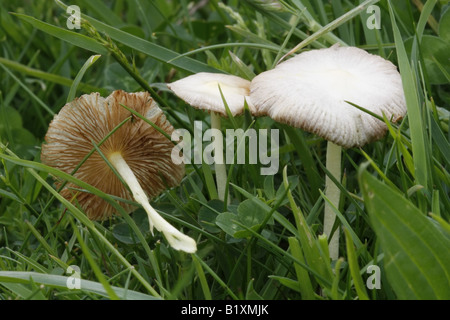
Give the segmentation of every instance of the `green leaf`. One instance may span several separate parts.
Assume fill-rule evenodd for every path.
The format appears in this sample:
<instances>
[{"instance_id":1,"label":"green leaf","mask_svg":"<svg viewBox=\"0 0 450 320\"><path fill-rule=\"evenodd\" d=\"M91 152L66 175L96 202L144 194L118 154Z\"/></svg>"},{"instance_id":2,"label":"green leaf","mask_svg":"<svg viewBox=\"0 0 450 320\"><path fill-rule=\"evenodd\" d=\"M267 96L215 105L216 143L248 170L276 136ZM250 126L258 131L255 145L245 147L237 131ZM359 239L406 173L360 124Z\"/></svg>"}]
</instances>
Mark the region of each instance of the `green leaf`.
<instances>
[{"instance_id":1,"label":"green leaf","mask_svg":"<svg viewBox=\"0 0 450 320\"><path fill-rule=\"evenodd\" d=\"M271 207L264 202L262 200L236 185L232 183L229 184L233 186L234 190L235 189L249 199L253 200L260 210L263 210L266 214L270 212L271 211ZM291 232L292 234L297 235L297 231L290 221L277 211L276 210L273 214L273 218L285 228Z\"/></svg>"},{"instance_id":2,"label":"green leaf","mask_svg":"<svg viewBox=\"0 0 450 320\"><path fill-rule=\"evenodd\" d=\"M115 238L123 243L132 245L135 244L139 243L141 241L135 236L134 236L133 232L130 226L126 223L120 223L113 226L112 234Z\"/></svg>"},{"instance_id":3,"label":"green leaf","mask_svg":"<svg viewBox=\"0 0 450 320\"><path fill-rule=\"evenodd\" d=\"M240 220L239 219L237 215L233 213L229 212L223 212L217 216L216 221L217 226L218 226L229 235L233 237L238 238L238 236L243 237L244 237L248 234L244 228L239 225L239 224L235 222Z\"/></svg>"},{"instance_id":4,"label":"green leaf","mask_svg":"<svg viewBox=\"0 0 450 320\"><path fill-rule=\"evenodd\" d=\"M229 212L221 212L217 217L215 221L216 225L218 226L229 235L232 236L238 231L243 230L239 225L234 222L238 220L237 215L233 213Z\"/></svg>"},{"instance_id":5,"label":"green leaf","mask_svg":"<svg viewBox=\"0 0 450 320\"><path fill-rule=\"evenodd\" d=\"M424 35L421 40L421 52L425 65L425 69L427 73L430 84L447 84L450 80L448 77L450 73L450 61L448 58L448 53L450 50L450 42L436 36ZM405 47L409 53L410 52L413 44L413 38L409 38L405 43Z\"/></svg>"},{"instance_id":6,"label":"green leaf","mask_svg":"<svg viewBox=\"0 0 450 320\"><path fill-rule=\"evenodd\" d=\"M3 107L0 112L1 117L0 122L0 135L4 135L2 131L8 128L12 129L17 128L21 128L22 126L22 118L19 112L15 109L11 107L7 106Z\"/></svg>"},{"instance_id":7,"label":"green leaf","mask_svg":"<svg viewBox=\"0 0 450 320\"><path fill-rule=\"evenodd\" d=\"M264 221L268 212L260 208L254 199L247 199L240 203L237 209L238 213L236 214L229 212L225 212L218 215L216 219L216 224L223 230L227 233L235 238L243 238L250 237L252 234L246 227L252 230L257 230L260 228Z\"/></svg>"},{"instance_id":8,"label":"green leaf","mask_svg":"<svg viewBox=\"0 0 450 320\"><path fill-rule=\"evenodd\" d=\"M240 203L238 207L238 213L239 219L246 227L252 228L259 227L264 220L266 215L266 212L258 208L255 202L251 199L247 199Z\"/></svg>"},{"instance_id":9,"label":"green leaf","mask_svg":"<svg viewBox=\"0 0 450 320\"><path fill-rule=\"evenodd\" d=\"M365 203L374 229L384 253L384 263L386 274L390 284L400 299L450 299L450 255L448 254L450 246L450 240L438 229L434 223L400 193L381 182L364 170L359 177Z\"/></svg>"},{"instance_id":10,"label":"green leaf","mask_svg":"<svg viewBox=\"0 0 450 320\"><path fill-rule=\"evenodd\" d=\"M211 233L217 233L221 231L215 224L218 213L222 212L224 206L223 201L217 199L213 199L205 205L201 207L198 213L198 221L201 226L206 230Z\"/></svg>"},{"instance_id":11,"label":"green leaf","mask_svg":"<svg viewBox=\"0 0 450 320\"><path fill-rule=\"evenodd\" d=\"M450 42L450 11L447 7L447 9L443 15L442 16L439 23L439 36L444 40L448 42Z\"/></svg>"}]
</instances>

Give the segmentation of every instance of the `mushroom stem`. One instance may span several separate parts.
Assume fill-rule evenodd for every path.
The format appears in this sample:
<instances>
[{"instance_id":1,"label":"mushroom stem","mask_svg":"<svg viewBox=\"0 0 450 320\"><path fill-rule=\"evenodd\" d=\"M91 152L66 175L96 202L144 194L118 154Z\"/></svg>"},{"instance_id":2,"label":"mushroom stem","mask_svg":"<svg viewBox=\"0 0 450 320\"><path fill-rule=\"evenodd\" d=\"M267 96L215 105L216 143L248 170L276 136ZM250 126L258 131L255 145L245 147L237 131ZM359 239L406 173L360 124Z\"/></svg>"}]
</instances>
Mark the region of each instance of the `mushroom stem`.
<instances>
[{"instance_id":1,"label":"mushroom stem","mask_svg":"<svg viewBox=\"0 0 450 320\"><path fill-rule=\"evenodd\" d=\"M149 218L150 230L153 234L153 226L159 231L163 233L169 243L174 249L192 253L196 252L196 242L191 238L185 235L176 229L157 213L155 209L150 205L149 200L130 167L128 165L125 160L119 152L115 152L108 156L109 161L118 172L129 187L135 200L144 208Z\"/></svg>"},{"instance_id":2,"label":"mushroom stem","mask_svg":"<svg viewBox=\"0 0 450 320\"><path fill-rule=\"evenodd\" d=\"M333 260L337 260L339 255L339 228L336 229L335 233L331 235L332 230L336 217L330 204L325 202L324 223L324 232L329 239L329 246L330 258ZM328 141L327 145L326 164L326 168L337 181L340 181L341 177L341 146L340 146ZM340 191L336 184L326 175L325 186L325 195L336 208L339 208L340 195Z\"/></svg>"},{"instance_id":3,"label":"mushroom stem","mask_svg":"<svg viewBox=\"0 0 450 320\"><path fill-rule=\"evenodd\" d=\"M214 151L215 153L214 160L216 176L216 180L218 196L219 200L224 201L225 198L226 184L227 179L226 166L224 159L223 148L223 141L220 141L214 138ZM212 129L216 129L221 131L221 115L215 112L211 112L211 125Z\"/></svg>"}]
</instances>

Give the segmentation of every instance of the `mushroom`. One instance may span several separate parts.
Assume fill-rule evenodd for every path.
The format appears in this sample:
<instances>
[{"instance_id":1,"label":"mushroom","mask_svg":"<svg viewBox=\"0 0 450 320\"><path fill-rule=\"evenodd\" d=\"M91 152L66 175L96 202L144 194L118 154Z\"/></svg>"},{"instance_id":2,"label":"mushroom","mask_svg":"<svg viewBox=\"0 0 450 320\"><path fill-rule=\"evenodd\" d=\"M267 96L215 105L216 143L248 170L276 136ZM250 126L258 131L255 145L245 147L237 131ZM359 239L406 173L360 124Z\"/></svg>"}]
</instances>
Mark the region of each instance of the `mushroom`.
<instances>
[{"instance_id":1,"label":"mushroom","mask_svg":"<svg viewBox=\"0 0 450 320\"><path fill-rule=\"evenodd\" d=\"M406 114L406 104L400 75L395 65L389 61L355 47L342 47L336 45L329 48L313 50L302 53L280 64L274 69L261 73L252 80L250 97L257 116L267 115L276 121L290 125L318 135L328 141L327 147L326 168L340 182L341 170L341 148L361 147L368 143L381 138L388 129L385 123L351 105L347 101L364 108L380 116L384 115L394 123ZM338 248L339 228L331 238L330 234L336 217L328 203L325 203L324 232L330 240L330 258L338 259ZM340 196L339 189L327 176L325 192L327 197L334 206L338 209Z\"/></svg>"},{"instance_id":2,"label":"mushroom","mask_svg":"<svg viewBox=\"0 0 450 320\"><path fill-rule=\"evenodd\" d=\"M150 229L153 234L153 227L164 234L170 245L176 249L191 253L196 252L196 242L191 238L183 234L163 219L149 203L149 197L153 198L169 187L177 186L184 175L184 166L172 163L170 154L174 144L157 130L140 118L133 118L126 122L98 148L129 187L131 194L98 152L93 153L74 174L75 177L99 189L108 194L129 200L133 199L142 206L148 214ZM138 112L169 135L174 129L148 92L128 93L118 89L106 98L101 97L99 93L84 95L65 105L51 122L42 147L41 158L43 163L70 174L91 150L94 143L98 143L131 114L120 103ZM117 213L114 206L97 196L76 188L74 184L68 183L61 191L61 195L71 201L74 197L90 220L104 220ZM135 209L133 205L122 203L121 205L128 213ZM61 185L62 181L57 181L56 185Z\"/></svg>"},{"instance_id":3,"label":"mushroom","mask_svg":"<svg viewBox=\"0 0 450 320\"><path fill-rule=\"evenodd\" d=\"M227 116L227 112L224 103L224 98L232 115L235 116L243 112L246 99L251 110L253 106L248 101L250 89L250 81L244 79L236 76L216 73L201 72L167 84L168 88L174 92L178 97L182 99L190 105L198 109L205 110L211 113L211 128L221 131L221 116ZM227 177L223 154L223 141L214 138L213 144L215 152L215 162L216 180L219 200L224 200L225 196L226 184Z\"/></svg>"}]
</instances>

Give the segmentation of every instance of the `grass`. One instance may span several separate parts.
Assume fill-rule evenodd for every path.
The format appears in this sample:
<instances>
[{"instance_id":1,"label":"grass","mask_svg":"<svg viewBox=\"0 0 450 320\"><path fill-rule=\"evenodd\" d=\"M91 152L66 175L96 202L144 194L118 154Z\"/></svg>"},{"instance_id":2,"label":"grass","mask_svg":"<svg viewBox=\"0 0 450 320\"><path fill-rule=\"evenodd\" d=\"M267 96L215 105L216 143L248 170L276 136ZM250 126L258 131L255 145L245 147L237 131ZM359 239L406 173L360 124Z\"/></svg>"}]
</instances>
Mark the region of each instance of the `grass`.
<instances>
[{"instance_id":1,"label":"grass","mask_svg":"<svg viewBox=\"0 0 450 320\"><path fill-rule=\"evenodd\" d=\"M449 144L450 66L448 61L450 25L450 6L447 1L375 1L269 1L257 0L218 2L117 0L113 1L77 1L84 20L81 30L66 28L65 4L59 1L0 2L0 300L17 299L83 300L88 299L271 300L345 300L450 299L450 253ZM357 46L390 60L400 68L409 112L400 124L392 125L384 138L361 149L344 150L342 156L343 175L340 206L334 210L344 231L340 240L340 259L330 262L327 241L322 234L323 209L327 199L324 194L326 141L306 132L277 123L267 117L255 118L248 114L222 120L222 129L280 129L280 160L278 174L265 176L260 174L261 164L235 164L227 166L229 201L218 201L213 165L187 164L185 177L179 187L167 191L152 201L152 205L167 220L197 240L198 251L191 255L171 249L159 233L149 234L147 216L140 208L130 215L123 213L105 222L91 222L78 207L60 196L50 175L72 182L114 204L114 198L70 176L40 163L40 147L52 118L66 102L84 93L99 92L104 96L117 89L151 92L175 128L194 130L195 121L202 121L204 131L211 126L209 115L189 107L169 91L164 84L201 71L234 74L250 80L256 75L275 66L278 60L290 52L331 46L336 43ZM369 29L365 23L372 15L365 10L370 4L380 7L381 29ZM81 289L70 290L66 282L80 280ZM78 266L80 275L68 272L68 266ZM380 283L377 289L366 284L368 280Z\"/></svg>"}]
</instances>

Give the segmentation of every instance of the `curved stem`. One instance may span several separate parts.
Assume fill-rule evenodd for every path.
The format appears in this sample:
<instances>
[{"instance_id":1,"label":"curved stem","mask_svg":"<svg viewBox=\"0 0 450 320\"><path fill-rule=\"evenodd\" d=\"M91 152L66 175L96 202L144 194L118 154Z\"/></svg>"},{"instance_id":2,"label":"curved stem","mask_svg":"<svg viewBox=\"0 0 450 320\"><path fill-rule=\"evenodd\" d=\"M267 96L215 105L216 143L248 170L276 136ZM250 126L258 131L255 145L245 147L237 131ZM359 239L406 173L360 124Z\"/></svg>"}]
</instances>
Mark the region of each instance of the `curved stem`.
<instances>
[{"instance_id":1,"label":"curved stem","mask_svg":"<svg viewBox=\"0 0 450 320\"><path fill-rule=\"evenodd\" d=\"M214 162L216 175L216 179L217 189L219 200L224 201L225 197L227 176L226 170L226 166L223 151L223 141L220 141L215 138L213 139L215 156ZM215 112L211 112L211 125L212 129L216 129L221 131L221 115Z\"/></svg>"},{"instance_id":2,"label":"curved stem","mask_svg":"<svg viewBox=\"0 0 450 320\"><path fill-rule=\"evenodd\" d=\"M150 205L149 200L134 174L119 152L116 152L111 154L108 158L110 162L118 172L129 187L135 200L144 208L149 218L150 230L153 234L153 226L159 231L163 233L169 243L174 249L192 253L196 252L196 241L185 235L175 228L157 213L155 209Z\"/></svg>"},{"instance_id":3,"label":"curved stem","mask_svg":"<svg viewBox=\"0 0 450 320\"><path fill-rule=\"evenodd\" d=\"M325 203L324 228L324 232L329 240L329 246L330 258L333 260L337 260L339 255L339 228L336 229L335 233L331 235L332 230L336 217L329 203ZM334 178L339 182L341 178L341 147L329 141L327 145L326 168ZM325 195L336 208L339 208L340 194L339 188L335 185L331 179L327 175L326 180Z\"/></svg>"}]
</instances>

